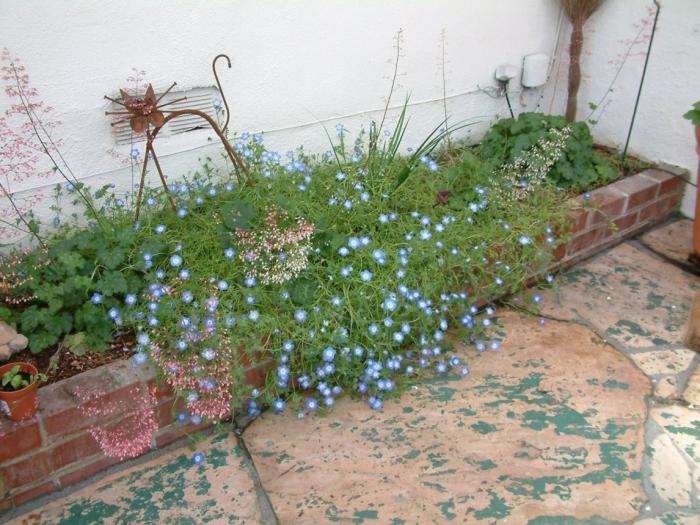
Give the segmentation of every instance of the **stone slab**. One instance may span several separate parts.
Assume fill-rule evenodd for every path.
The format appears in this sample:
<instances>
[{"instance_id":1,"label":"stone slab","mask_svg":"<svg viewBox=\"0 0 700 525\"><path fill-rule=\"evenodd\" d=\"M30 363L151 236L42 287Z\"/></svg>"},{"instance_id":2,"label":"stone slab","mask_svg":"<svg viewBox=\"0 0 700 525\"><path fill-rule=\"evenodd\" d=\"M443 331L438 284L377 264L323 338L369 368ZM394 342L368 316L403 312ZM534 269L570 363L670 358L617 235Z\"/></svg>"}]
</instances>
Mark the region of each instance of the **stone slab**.
<instances>
[{"instance_id":1,"label":"stone slab","mask_svg":"<svg viewBox=\"0 0 700 525\"><path fill-rule=\"evenodd\" d=\"M684 265L689 264L687 259L692 250L693 221L689 219L681 219L662 225L642 235L638 240L655 252Z\"/></svg>"},{"instance_id":2,"label":"stone slab","mask_svg":"<svg viewBox=\"0 0 700 525\"><path fill-rule=\"evenodd\" d=\"M668 374L679 374L685 372L691 364L696 353L686 348L675 348L677 349L656 350L647 352L635 353L630 355L634 362L649 376Z\"/></svg>"},{"instance_id":3,"label":"stone slab","mask_svg":"<svg viewBox=\"0 0 700 525\"><path fill-rule=\"evenodd\" d=\"M196 444L196 449L207 452L204 464L196 465L191 460L193 452L189 447L178 448L154 459L108 476L72 494L54 499L39 509L9 521L7 525L40 525L125 524L167 524L234 523L259 524L261 515L253 483L233 435L221 434Z\"/></svg>"},{"instance_id":4,"label":"stone slab","mask_svg":"<svg viewBox=\"0 0 700 525\"><path fill-rule=\"evenodd\" d=\"M327 416L311 415L299 420L296 414L266 415L254 422L243 436L281 523L478 523L564 523L567 519L627 521L636 518L645 501L640 472L644 448L645 397L651 388L648 379L628 359L595 336L589 329L572 323L550 322L541 327L535 318L502 311L500 323L507 336L500 351L479 354L460 345L456 352L470 364L472 372L466 379L450 375L424 380L396 399L386 401L383 411L373 412L363 403L344 397Z\"/></svg>"},{"instance_id":5,"label":"stone slab","mask_svg":"<svg viewBox=\"0 0 700 525\"><path fill-rule=\"evenodd\" d=\"M693 372L686 383L685 390L683 394L683 398L692 405L700 406L700 366L698 366Z\"/></svg>"},{"instance_id":6,"label":"stone slab","mask_svg":"<svg viewBox=\"0 0 700 525\"><path fill-rule=\"evenodd\" d=\"M620 346L632 349L647 348L669 344L682 344L688 314L694 295L700 288L700 278L687 272L629 243L624 243L589 260L563 273L557 280L559 288L552 306L545 305L545 311L564 318L567 314L585 320Z\"/></svg>"}]
</instances>

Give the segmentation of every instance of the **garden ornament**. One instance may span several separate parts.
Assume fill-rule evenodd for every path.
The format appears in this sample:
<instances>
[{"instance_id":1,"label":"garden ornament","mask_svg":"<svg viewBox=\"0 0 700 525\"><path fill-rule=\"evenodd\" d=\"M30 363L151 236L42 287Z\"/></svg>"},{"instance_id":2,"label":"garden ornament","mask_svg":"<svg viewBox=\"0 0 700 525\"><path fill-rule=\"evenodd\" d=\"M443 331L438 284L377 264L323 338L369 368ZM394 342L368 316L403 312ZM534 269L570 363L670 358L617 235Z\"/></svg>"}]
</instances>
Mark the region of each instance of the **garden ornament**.
<instances>
[{"instance_id":1,"label":"garden ornament","mask_svg":"<svg viewBox=\"0 0 700 525\"><path fill-rule=\"evenodd\" d=\"M139 216L149 157L153 159L165 192L174 212L176 209L175 202L169 190L153 144L160 130L170 121L183 115L193 115L204 119L219 137L236 170L237 179L241 182L240 171L245 174L247 184L253 184L247 169L226 138L225 133L228 127L230 116L229 108L216 71L216 63L219 58L225 58L230 69L232 63L226 54L218 54L212 62L212 70L226 110L226 119L223 129L207 114L199 110L193 109L169 110L162 108L187 99L183 97L161 105L159 101L177 85L175 81L164 93L157 98L151 84L148 85L144 97L130 96L124 89L120 90L121 100L114 99L107 96L105 98L123 107L125 111L105 112L106 115L115 115L121 117L112 122L112 126L128 120L133 131L138 134L146 133L146 146L138 195L136 203L135 219L138 220Z\"/></svg>"},{"instance_id":2,"label":"garden ornament","mask_svg":"<svg viewBox=\"0 0 700 525\"><path fill-rule=\"evenodd\" d=\"M17 333L13 327L2 321L0 321L0 361L7 361L14 354L26 348L28 344L28 340L26 336Z\"/></svg>"}]
</instances>

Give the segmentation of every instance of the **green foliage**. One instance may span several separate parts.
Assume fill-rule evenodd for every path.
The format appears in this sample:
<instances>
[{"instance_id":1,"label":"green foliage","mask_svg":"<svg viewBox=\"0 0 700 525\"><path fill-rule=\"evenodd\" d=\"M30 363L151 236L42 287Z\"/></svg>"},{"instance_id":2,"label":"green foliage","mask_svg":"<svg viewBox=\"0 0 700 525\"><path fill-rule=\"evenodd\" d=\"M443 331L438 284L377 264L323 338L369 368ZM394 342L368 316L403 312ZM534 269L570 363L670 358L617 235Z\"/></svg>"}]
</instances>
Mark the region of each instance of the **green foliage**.
<instances>
[{"instance_id":1,"label":"green foliage","mask_svg":"<svg viewBox=\"0 0 700 525\"><path fill-rule=\"evenodd\" d=\"M512 161L523 152L534 146L538 141L546 137L550 129L562 129L568 125L571 129L571 135L563 156L555 164L549 173L548 178L554 185L576 191L586 191L608 183L616 179L619 175L602 156L593 150L593 140L586 122L580 122L569 124L563 117L546 115L539 113L523 113L516 119L505 119L497 122L485 136L480 150L481 160L489 165L492 170L496 170L501 166Z\"/></svg>"},{"instance_id":2,"label":"green foliage","mask_svg":"<svg viewBox=\"0 0 700 525\"><path fill-rule=\"evenodd\" d=\"M683 117L691 121L694 126L700 126L700 101L694 103L693 108L684 114Z\"/></svg>"},{"instance_id":3,"label":"green foliage","mask_svg":"<svg viewBox=\"0 0 700 525\"><path fill-rule=\"evenodd\" d=\"M132 263L136 233L125 215L120 221L116 216L108 235L95 228L80 229L68 228L57 232L46 251L38 249L23 260L14 270L27 278L23 284L10 290L5 302L11 304L13 298L29 298L20 308L0 307L0 319L17 324L18 330L28 336L31 353L37 353L60 342L67 334L74 334L65 344L78 355L88 350L102 351L113 338L114 325L107 315L109 309L121 304L126 293L138 293L143 286L143 270L140 264Z\"/></svg>"}]
</instances>

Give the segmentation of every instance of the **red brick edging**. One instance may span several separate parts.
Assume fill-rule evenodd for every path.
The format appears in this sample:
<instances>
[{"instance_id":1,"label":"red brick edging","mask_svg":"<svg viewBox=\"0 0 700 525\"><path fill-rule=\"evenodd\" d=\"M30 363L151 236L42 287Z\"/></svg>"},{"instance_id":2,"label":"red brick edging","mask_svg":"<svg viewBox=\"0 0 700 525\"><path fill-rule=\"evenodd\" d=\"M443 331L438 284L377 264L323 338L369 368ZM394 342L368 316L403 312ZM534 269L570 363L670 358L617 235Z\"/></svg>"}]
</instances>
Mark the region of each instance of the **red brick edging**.
<instances>
[{"instance_id":1,"label":"red brick edging","mask_svg":"<svg viewBox=\"0 0 700 525\"><path fill-rule=\"evenodd\" d=\"M4 418L0 418L0 512L55 490L81 481L120 461L105 456L88 432L89 425L116 423L121 417L116 415L99 420L83 417L78 406L78 390L89 391L98 388L106 393L103 402L129 402L129 395L136 385L146 388L155 385L155 372L149 367L133 368L128 361L117 361L39 389L39 410L35 418L15 424ZM580 197L576 199L583 208L574 212L570 240L555 251L557 266L568 266L638 233L653 224L661 222L678 209L682 196L683 179L665 172L651 169L594 191L589 198ZM160 448L199 427L189 424L179 424L174 420L182 406L169 388L162 386L156 390L158 431L153 435L152 448ZM268 362L249 367L246 376L246 383L261 387Z\"/></svg>"}]
</instances>

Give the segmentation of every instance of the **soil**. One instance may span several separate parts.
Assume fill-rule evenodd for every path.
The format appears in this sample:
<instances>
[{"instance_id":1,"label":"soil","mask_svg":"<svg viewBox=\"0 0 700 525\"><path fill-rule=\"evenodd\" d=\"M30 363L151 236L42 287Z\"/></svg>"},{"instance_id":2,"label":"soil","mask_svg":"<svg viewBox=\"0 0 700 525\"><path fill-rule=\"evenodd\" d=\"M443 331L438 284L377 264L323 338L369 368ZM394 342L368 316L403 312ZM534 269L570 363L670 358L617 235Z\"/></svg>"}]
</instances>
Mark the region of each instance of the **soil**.
<instances>
[{"instance_id":1,"label":"soil","mask_svg":"<svg viewBox=\"0 0 700 525\"><path fill-rule=\"evenodd\" d=\"M71 377L80 373L120 359L126 359L132 355L131 350L135 345L133 334L125 334L117 337L109 344L107 350L103 352L87 352L81 356L76 356L60 344L33 355L28 348L13 355L11 361L28 363L34 365L39 372L47 374L47 381L40 384L40 387L49 384Z\"/></svg>"}]
</instances>

